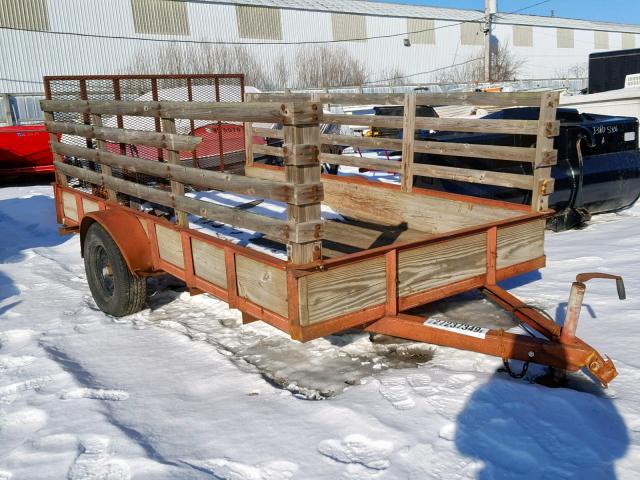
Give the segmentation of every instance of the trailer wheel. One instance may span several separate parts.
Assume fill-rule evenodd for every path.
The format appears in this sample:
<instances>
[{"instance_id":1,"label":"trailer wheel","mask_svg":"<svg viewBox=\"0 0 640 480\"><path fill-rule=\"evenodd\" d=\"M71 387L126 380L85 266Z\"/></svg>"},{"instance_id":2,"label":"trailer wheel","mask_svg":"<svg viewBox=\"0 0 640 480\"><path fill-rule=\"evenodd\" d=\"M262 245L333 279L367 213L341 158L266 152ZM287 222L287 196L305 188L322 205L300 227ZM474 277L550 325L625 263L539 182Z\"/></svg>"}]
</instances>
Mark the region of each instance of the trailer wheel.
<instances>
[{"instance_id":1,"label":"trailer wheel","mask_svg":"<svg viewBox=\"0 0 640 480\"><path fill-rule=\"evenodd\" d=\"M93 297L97 305L103 312L118 317L133 314L143 309L146 299L146 278L134 276L128 267L118 247L112 238L102 226L96 222L88 228L84 243L84 260L87 279Z\"/></svg>"}]
</instances>

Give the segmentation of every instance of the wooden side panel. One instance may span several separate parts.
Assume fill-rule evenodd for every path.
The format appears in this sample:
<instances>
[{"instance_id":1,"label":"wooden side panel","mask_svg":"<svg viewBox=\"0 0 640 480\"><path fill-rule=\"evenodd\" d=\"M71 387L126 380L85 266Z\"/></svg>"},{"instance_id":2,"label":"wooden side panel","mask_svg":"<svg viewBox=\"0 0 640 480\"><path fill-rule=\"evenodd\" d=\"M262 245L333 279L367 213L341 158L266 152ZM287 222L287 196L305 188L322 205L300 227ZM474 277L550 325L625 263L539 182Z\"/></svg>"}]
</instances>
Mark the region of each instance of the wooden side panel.
<instances>
[{"instance_id":1,"label":"wooden side panel","mask_svg":"<svg viewBox=\"0 0 640 480\"><path fill-rule=\"evenodd\" d=\"M398 290L400 296L405 296L467 279L485 273L486 269L486 233L479 233L409 250L399 251L398 256Z\"/></svg>"},{"instance_id":2,"label":"wooden side panel","mask_svg":"<svg viewBox=\"0 0 640 480\"><path fill-rule=\"evenodd\" d=\"M161 259L181 268L184 268L184 262L182 244L180 234L176 231L156 224L156 231L159 254Z\"/></svg>"},{"instance_id":3,"label":"wooden side panel","mask_svg":"<svg viewBox=\"0 0 640 480\"><path fill-rule=\"evenodd\" d=\"M195 275L215 285L225 288L227 287L227 280L225 267L224 250L220 248L194 238L192 238L192 251Z\"/></svg>"},{"instance_id":4,"label":"wooden side panel","mask_svg":"<svg viewBox=\"0 0 640 480\"><path fill-rule=\"evenodd\" d=\"M537 219L533 221L512 226L499 228L497 234L497 269L502 268L534 259L544 255L544 243L545 219Z\"/></svg>"},{"instance_id":5,"label":"wooden side panel","mask_svg":"<svg viewBox=\"0 0 640 480\"><path fill-rule=\"evenodd\" d=\"M286 276L285 271L270 266L241 255L236 255L236 270L238 295L260 306L285 317L288 317L288 310Z\"/></svg>"},{"instance_id":6,"label":"wooden side panel","mask_svg":"<svg viewBox=\"0 0 640 480\"><path fill-rule=\"evenodd\" d=\"M64 212L64 216L70 219L75 221L79 221L76 200L75 195L68 192L62 192L62 201Z\"/></svg>"},{"instance_id":7,"label":"wooden side panel","mask_svg":"<svg viewBox=\"0 0 640 480\"><path fill-rule=\"evenodd\" d=\"M84 198L82 199L83 209L85 214L100 210L98 202L95 202L91 200Z\"/></svg>"},{"instance_id":8,"label":"wooden side panel","mask_svg":"<svg viewBox=\"0 0 640 480\"><path fill-rule=\"evenodd\" d=\"M349 313L359 311L365 308L386 303L386 283L385 256L380 256L375 258L339 267L323 272L318 272L304 277L307 293L306 302L303 298L300 303L306 306L307 311L301 313L300 321L303 326L310 325Z\"/></svg>"},{"instance_id":9,"label":"wooden side panel","mask_svg":"<svg viewBox=\"0 0 640 480\"><path fill-rule=\"evenodd\" d=\"M323 178L325 197L324 202L342 214L360 219L368 220L386 224L396 225L404 221L409 228L429 233L440 233L459 228L474 226L520 215L521 211L515 211L473 203L453 200L426 195L419 195L416 189L412 193L360 184L352 184Z\"/></svg>"}]
</instances>

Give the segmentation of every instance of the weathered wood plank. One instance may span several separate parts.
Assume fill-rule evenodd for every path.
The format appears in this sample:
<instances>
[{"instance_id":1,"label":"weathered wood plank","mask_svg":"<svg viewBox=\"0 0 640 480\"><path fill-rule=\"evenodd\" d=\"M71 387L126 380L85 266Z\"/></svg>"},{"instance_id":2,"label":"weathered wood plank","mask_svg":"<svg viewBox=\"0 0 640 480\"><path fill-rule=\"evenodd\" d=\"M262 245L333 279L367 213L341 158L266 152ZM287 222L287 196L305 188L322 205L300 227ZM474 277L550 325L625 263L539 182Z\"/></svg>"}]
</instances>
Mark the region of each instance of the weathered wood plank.
<instances>
[{"instance_id":1,"label":"weathered wood plank","mask_svg":"<svg viewBox=\"0 0 640 480\"><path fill-rule=\"evenodd\" d=\"M319 143L319 125L302 127L296 126L283 126L284 142L282 150L286 153L284 171L287 183L298 185L320 185L320 167L318 159ZM290 240L287 245L287 251L289 260L294 263L308 263L322 258L321 232L319 229L313 241L304 241ZM297 225L304 224L319 224L321 220L321 206L319 202L305 205L299 205L287 204L287 220Z\"/></svg>"},{"instance_id":2,"label":"weathered wood plank","mask_svg":"<svg viewBox=\"0 0 640 480\"><path fill-rule=\"evenodd\" d=\"M253 124L250 122L244 122L244 137L245 159L245 166L253 166L254 162L253 145Z\"/></svg>"},{"instance_id":3,"label":"weathered wood plank","mask_svg":"<svg viewBox=\"0 0 640 480\"><path fill-rule=\"evenodd\" d=\"M197 239L192 237L192 251L194 266L194 272L196 276L222 288L227 288L227 279L225 266L224 251L223 249Z\"/></svg>"},{"instance_id":4,"label":"weathered wood plank","mask_svg":"<svg viewBox=\"0 0 640 480\"><path fill-rule=\"evenodd\" d=\"M457 228L469 227L503 218L511 218L523 214L521 209L512 210L495 206L456 200L429 195L401 192L389 185L360 183L356 184L347 183L342 178L325 175L322 179L324 190L324 202L340 214L363 220L368 220L387 225L396 225L405 221L409 229L430 233L441 233ZM246 174L254 178L283 179L284 173L279 169L254 166L246 170Z\"/></svg>"},{"instance_id":5,"label":"weathered wood plank","mask_svg":"<svg viewBox=\"0 0 640 480\"><path fill-rule=\"evenodd\" d=\"M286 125L305 125L317 123L322 118L322 108L318 104L310 102L291 102L279 104L254 102L250 103L226 102L132 101L93 101L71 100L42 100L40 104L43 111L48 112L72 112L92 114L134 116L220 121L279 123Z\"/></svg>"},{"instance_id":6,"label":"weathered wood plank","mask_svg":"<svg viewBox=\"0 0 640 480\"><path fill-rule=\"evenodd\" d=\"M497 239L497 268L499 269L540 257L544 255L544 232L546 223L544 219L537 219L532 221L512 226L498 228Z\"/></svg>"},{"instance_id":7,"label":"weathered wood plank","mask_svg":"<svg viewBox=\"0 0 640 480\"><path fill-rule=\"evenodd\" d=\"M382 159L355 156L351 155L340 155L324 153L320 153L319 158L320 162L332 164L336 165L351 166L375 170L395 172L400 172L401 168L401 163L397 161Z\"/></svg>"},{"instance_id":8,"label":"weathered wood plank","mask_svg":"<svg viewBox=\"0 0 640 480\"><path fill-rule=\"evenodd\" d=\"M270 146L266 145L254 144L252 148L254 154L268 155L272 156L283 157L284 155L282 147Z\"/></svg>"},{"instance_id":9,"label":"weathered wood plank","mask_svg":"<svg viewBox=\"0 0 640 480\"><path fill-rule=\"evenodd\" d=\"M77 222L79 221L78 209L75 196L68 192L62 192L62 203L64 212L64 216L68 218Z\"/></svg>"},{"instance_id":10,"label":"weathered wood plank","mask_svg":"<svg viewBox=\"0 0 640 480\"><path fill-rule=\"evenodd\" d=\"M539 127L536 144L534 164L532 207L533 211L542 211L548 208L549 195L553 192L553 186L550 181L551 179L551 165L556 164L547 162L549 154L555 154L557 159L557 151L553 150L553 146L554 140L547 129L546 124L556 120L556 113L559 102L559 92L546 92L542 97L539 104L540 108Z\"/></svg>"},{"instance_id":11,"label":"weathered wood plank","mask_svg":"<svg viewBox=\"0 0 640 480\"><path fill-rule=\"evenodd\" d=\"M86 214L100 210L100 207L98 203L88 199L84 198L82 198L82 204L84 213Z\"/></svg>"},{"instance_id":12,"label":"weathered wood plank","mask_svg":"<svg viewBox=\"0 0 640 480\"><path fill-rule=\"evenodd\" d=\"M529 135L537 135L538 129L538 120L506 120L477 118L479 119L425 117L416 117L416 129L425 130L482 133L495 133ZM403 125L403 117L397 116L342 114L330 114L324 113L323 122L328 124L351 125L386 128L396 128L401 129ZM559 128L559 121L547 122L546 131L552 136Z\"/></svg>"},{"instance_id":13,"label":"weathered wood plank","mask_svg":"<svg viewBox=\"0 0 640 480\"><path fill-rule=\"evenodd\" d=\"M66 176L56 173L56 182L64 187L68 187L68 182ZM54 122L55 118L53 113L49 112L44 112L44 116L45 122ZM58 137L56 134L49 132L49 141L50 145L58 141ZM53 157L54 161L62 162L62 158L59 154L53 153Z\"/></svg>"},{"instance_id":14,"label":"weathered wood plank","mask_svg":"<svg viewBox=\"0 0 640 480\"><path fill-rule=\"evenodd\" d=\"M508 107L513 106L539 106L542 92L453 92L449 93L417 93L417 105L464 105ZM403 105L404 94L386 93L317 93L318 101L324 103L350 105ZM310 94L276 94L261 93L252 95L252 101L276 103L293 99L303 100L310 98Z\"/></svg>"},{"instance_id":15,"label":"weathered wood plank","mask_svg":"<svg viewBox=\"0 0 640 480\"><path fill-rule=\"evenodd\" d=\"M415 164L413 170L414 175L480 184L485 184L529 190L533 190L533 177L529 175L523 175L506 173L445 166L421 164Z\"/></svg>"},{"instance_id":16,"label":"weathered wood plank","mask_svg":"<svg viewBox=\"0 0 640 480\"><path fill-rule=\"evenodd\" d=\"M410 192L413 187L413 174L415 137L416 103L416 95L412 93L405 95L404 105L402 149L401 187L403 191Z\"/></svg>"},{"instance_id":17,"label":"weathered wood plank","mask_svg":"<svg viewBox=\"0 0 640 480\"><path fill-rule=\"evenodd\" d=\"M353 184L323 176L325 203L341 214L363 220L368 220L387 225L397 225L405 221L408 228L429 233L438 233L495 221L501 218L511 218L522 214L521 210L510 210L497 207L421 194L402 192L396 188L363 183Z\"/></svg>"},{"instance_id":18,"label":"weathered wood plank","mask_svg":"<svg viewBox=\"0 0 640 480\"><path fill-rule=\"evenodd\" d=\"M415 152L429 154L489 159L506 160L522 162L535 162L536 149L531 148L461 143L426 141L415 141Z\"/></svg>"},{"instance_id":19,"label":"weathered wood plank","mask_svg":"<svg viewBox=\"0 0 640 480\"><path fill-rule=\"evenodd\" d=\"M184 268L184 261L182 243L180 233L170 228L155 224L157 243L160 258L180 268Z\"/></svg>"},{"instance_id":20,"label":"weathered wood plank","mask_svg":"<svg viewBox=\"0 0 640 480\"><path fill-rule=\"evenodd\" d=\"M118 143L122 143L148 146L172 150L185 151L193 151L202 140L202 138L198 137L168 133L158 133L153 131L125 129L106 127L99 125L87 125L65 122L45 122L48 132L73 135ZM94 119L98 118L98 115L93 114Z\"/></svg>"},{"instance_id":21,"label":"weathered wood plank","mask_svg":"<svg viewBox=\"0 0 640 480\"><path fill-rule=\"evenodd\" d=\"M307 296L305 304L308 314L300 319L302 326L310 325L342 315L361 310L367 307L385 303L386 299L386 273L384 255L375 258L339 267L323 272L314 273L305 277Z\"/></svg>"},{"instance_id":22,"label":"weathered wood plank","mask_svg":"<svg viewBox=\"0 0 640 480\"><path fill-rule=\"evenodd\" d=\"M267 138L279 139L283 139L284 135L283 130L279 129L266 128L258 127L253 127L252 135L259 136Z\"/></svg>"},{"instance_id":23,"label":"weathered wood plank","mask_svg":"<svg viewBox=\"0 0 640 480\"><path fill-rule=\"evenodd\" d=\"M486 269L486 233L480 233L435 243L431 245L408 250L402 250L398 252L398 287L400 296L406 296L470 278L485 273Z\"/></svg>"},{"instance_id":24,"label":"weathered wood plank","mask_svg":"<svg viewBox=\"0 0 640 480\"><path fill-rule=\"evenodd\" d=\"M384 149L396 151L402 151L402 139L385 138L377 137L368 137L344 135L332 134L322 134L320 137L320 143L331 145L340 145L345 146L360 147L368 149Z\"/></svg>"},{"instance_id":25,"label":"weathered wood plank","mask_svg":"<svg viewBox=\"0 0 640 480\"><path fill-rule=\"evenodd\" d=\"M184 196L174 196L169 192L113 177L108 177L96 172L66 164L55 162L57 170L70 176L78 178L97 185L102 185L126 194L180 210L212 220L263 233L271 237L284 241L292 240L300 243L315 241L319 231L318 224L311 222L288 222L251 213Z\"/></svg>"},{"instance_id":26,"label":"weathered wood plank","mask_svg":"<svg viewBox=\"0 0 640 480\"><path fill-rule=\"evenodd\" d=\"M101 128L103 126L102 119L101 115L91 115L91 119L92 123L95 127ZM107 151L107 146L105 141L101 139L97 139L96 142L97 149L100 151ZM113 202L117 202L117 195L115 191L111 189L107 189L107 198ZM102 165L102 172L106 175L112 175L111 167L106 165Z\"/></svg>"},{"instance_id":27,"label":"weathered wood plank","mask_svg":"<svg viewBox=\"0 0 640 480\"><path fill-rule=\"evenodd\" d=\"M162 126L162 130L165 134L172 135L176 133L175 119L163 118L161 120ZM185 184L174 179L170 179L170 183L172 194L175 196L183 196L185 192ZM185 228L189 227L188 216L186 212L175 209L176 223L181 227ZM167 162L171 165L180 165L180 155L177 150L169 149L167 151Z\"/></svg>"},{"instance_id":28,"label":"weathered wood plank","mask_svg":"<svg viewBox=\"0 0 640 480\"><path fill-rule=\"evenodd\" d=\"M180 165L173 165L152 160L87 149L83 147L55 142L52 146L52 150L58 154L67 155L90 160L100 164L124 168L133 173L140 173L165 178L169 176L176 181L222 191L228 191L256 197L265 198L296 204L316 203L322 199L322 185L307 186L290 184L201 169Z\"/></svg>"},{"instance_id":29,"label":"weathered wood plank","mask_svg":"<svg viewBox=\"0 0 640 480\"><path fill-rule=\"evenodd\" d=\"M286 272L281 270L241 255L236 255L236 271L238 291L239 296L282 316L287 317L288 313L287 288L286 281Z\"/></svg>"}]
</instances>

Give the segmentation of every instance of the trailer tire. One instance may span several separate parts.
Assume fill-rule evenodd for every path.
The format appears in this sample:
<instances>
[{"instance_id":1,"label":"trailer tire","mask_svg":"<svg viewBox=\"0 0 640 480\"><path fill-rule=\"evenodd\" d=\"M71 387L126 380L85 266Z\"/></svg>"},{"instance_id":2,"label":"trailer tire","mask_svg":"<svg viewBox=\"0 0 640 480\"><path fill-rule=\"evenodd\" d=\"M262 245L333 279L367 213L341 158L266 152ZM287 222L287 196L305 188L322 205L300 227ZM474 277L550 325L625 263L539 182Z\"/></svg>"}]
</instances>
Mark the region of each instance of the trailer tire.
<instances>
[{"instance_id":1,"label":"trailer tire","mask_svg":"<svg viewBox=\"0 0 640 480\"><path fill-rule=\"evenodd\" d=\"M146 301L146 278L135 276L129 269L120 250L110 235L99 223L95 222L89 226L85 237L83 254L87 279L92 295L97 305L102 311L115 317L119 317L135 313L143 309Z\"/></svg>"}]
</instances>

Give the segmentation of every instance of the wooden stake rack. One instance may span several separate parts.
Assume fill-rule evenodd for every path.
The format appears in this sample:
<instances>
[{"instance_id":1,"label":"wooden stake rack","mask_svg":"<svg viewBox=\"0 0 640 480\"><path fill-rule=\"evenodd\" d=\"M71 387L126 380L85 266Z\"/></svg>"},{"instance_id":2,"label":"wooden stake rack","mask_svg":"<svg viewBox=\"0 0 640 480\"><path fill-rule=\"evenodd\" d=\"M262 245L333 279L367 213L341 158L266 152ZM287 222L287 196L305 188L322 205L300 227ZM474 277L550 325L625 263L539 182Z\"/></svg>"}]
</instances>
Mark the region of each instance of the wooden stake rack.
<instances>
[{"instance_id":1,"label":"wooden stake rack","mask_svg":"<svg viewBox=\"0 0 640 480\"><path fill-rule=\"evenodd\" d=\"M245 322L262 320L303 342L354 327L400 337L573 370L588 368L605 386L615 375L613 364L579 339L560 341L561 328L498 287L498 281L544 267L544 231L548 196L554 186L549 172L557 157L552 142L559 128L555 118L558 93L374 94L321 94L310 96L253 95L242 103L91 101L42 101L58 178L55 185L56 211L64 232L78 231L82 238L90 223L99 222L110 232L134 274L149 275L166 272L186 282L193 293L208 292L242 311ZM541 335L534 337L484 329L480 337L427 325L423 317L409 314L413 308L473 289L483 289L493 300ZM203 170L180 164L178 152L194 150L199 138L175 133L175 119L203 120L244 124L246 157L245 176ZM530 189L532 205L520 205L412 187L415 175ZM540 120L499 120L416 118L416 105L449 105L539 106ZM286 246L287 261L190 228L189 215L259 232ZM184 194L186 185L284 202L287 219L277 219L200 200ZM414 163L414 152L507 160L531 163L531 175L516 175L465 168L439 167ZM416 141L415 130L424 129L489 132L532 137L532 148ZM320 161L400 173L399 185L371 182L363 178L320 174ZM403 128L402 139L321 134L320 125L328 123ZM378 117L322 113L324 104L361 105L404 105L404 117ZM403 154L400 162L324 153L326 144L395 149ZM141 116L159 118L162 131L138 131L107 125L112 116ZM164 150L162 162L115 153L108 144L146 145ZM166 207L175 213L170 220L138 210L121 201L128 196ZM162 179L164 187L133 182L122 172L137 172ZM353 221L345 223L321 220L322 203ZM283 158L281 167L261 164L253 157L266 154ZM264 138L281 139L282 146L264 146ZM78 188L72 179L94 186L91 191ZM74 138L88 139L85 146L69 141Z\"/></svg>"}]
</instances>

